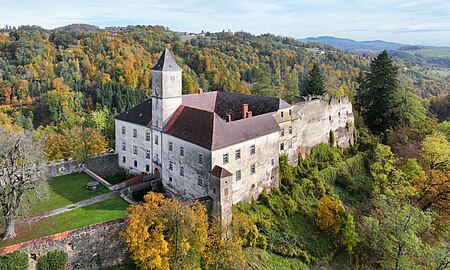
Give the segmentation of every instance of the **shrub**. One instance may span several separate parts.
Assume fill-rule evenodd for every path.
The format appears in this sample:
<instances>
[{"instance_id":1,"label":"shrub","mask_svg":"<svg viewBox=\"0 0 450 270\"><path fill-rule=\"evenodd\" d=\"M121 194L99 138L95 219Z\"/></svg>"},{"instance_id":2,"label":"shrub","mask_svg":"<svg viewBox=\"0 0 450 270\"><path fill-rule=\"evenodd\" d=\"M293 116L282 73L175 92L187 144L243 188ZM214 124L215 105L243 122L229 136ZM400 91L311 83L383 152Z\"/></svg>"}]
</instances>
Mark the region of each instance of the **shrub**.
<instances>
[{"instance_id":1,"label":"shrub","mask_svg":"<svg viewBox=\"0 0 450 270\"><path fill-rule=\"evenodd\" d=\"M26 253L19 251L15 251L11 253L10 253L0 256L0 269L17 270L29 269L28 268L29 263L28 261L28 257Z\"/></svg>"},{"instance_id":2,"label":"shrub","mask_svg":"<svg viewBox=\"0 0 450 270\"><path fill-rule=\"evenodd\" d=\"M36 269L39 270L61 270L66 269L66 265L68 260L68 254L65 252L61 250L57 250L49 252L48 253L42 256L38 259Z\"/></svg>"}]
</instances>

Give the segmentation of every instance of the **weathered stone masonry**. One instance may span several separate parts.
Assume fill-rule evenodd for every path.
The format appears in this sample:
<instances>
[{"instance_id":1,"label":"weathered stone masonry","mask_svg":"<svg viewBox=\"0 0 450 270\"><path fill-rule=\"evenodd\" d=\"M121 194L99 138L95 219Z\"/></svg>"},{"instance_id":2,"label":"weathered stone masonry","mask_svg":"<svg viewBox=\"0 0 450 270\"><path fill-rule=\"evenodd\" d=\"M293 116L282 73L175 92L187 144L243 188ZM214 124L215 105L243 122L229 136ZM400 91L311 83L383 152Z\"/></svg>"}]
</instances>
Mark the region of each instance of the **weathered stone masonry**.
<instances>
[{"instance_id":1,"label":"weathered stone masonry","mask_svg":"<svg viewBox=\"0 0 450 270\"><path fill-rule=\"evenodd\" d=\"M125 242L119 236L119 232L124 230L126 226L126 218L110 221L56 234L49 236L21 243L3 248L0 248L0 255L18 250L22 251L28 254L30 259L30 269L35 269L36 259L52 250L63 250L69 254L68 269L87 270L94 270L102 268L130 263L130 261Z\"/></svg>"}]
</instances>

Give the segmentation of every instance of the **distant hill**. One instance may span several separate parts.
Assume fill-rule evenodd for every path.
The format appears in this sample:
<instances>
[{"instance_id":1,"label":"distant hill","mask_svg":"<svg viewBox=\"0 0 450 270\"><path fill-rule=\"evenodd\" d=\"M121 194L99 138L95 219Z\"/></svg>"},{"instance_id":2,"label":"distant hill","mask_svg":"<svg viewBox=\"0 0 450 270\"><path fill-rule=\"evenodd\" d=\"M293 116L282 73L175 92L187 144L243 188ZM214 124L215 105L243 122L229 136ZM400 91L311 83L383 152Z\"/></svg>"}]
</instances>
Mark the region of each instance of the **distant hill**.
<instances>
[{"instance_id":1,"label":"distant hill","mask_svg":"<svg viewBox=\"0 0 450 270\"><path fill-rule=\"evenodd\" d=\"M392 42L388 42L380 40L366 41L357 41L350 39L339 38L330 36L322 36L318 37L310 37L300 40L306 42L314 42L324 44L335 47L340 49L352 51L367 52L375 52L385 50L397 50L408 45Z\"/></svg>"},{"instance_id":2,"label":"distant hill","mask_svg":"<svg viewBox=\"0 0 450 270\"><path fill-rule=\"evenodd\" d=\"M77 33L97 33L101 31L102 30L98 27L94 25L84 24L72 24L67 26L59 27L52 30L58 32Z\"/></svg>"}]
</instances>

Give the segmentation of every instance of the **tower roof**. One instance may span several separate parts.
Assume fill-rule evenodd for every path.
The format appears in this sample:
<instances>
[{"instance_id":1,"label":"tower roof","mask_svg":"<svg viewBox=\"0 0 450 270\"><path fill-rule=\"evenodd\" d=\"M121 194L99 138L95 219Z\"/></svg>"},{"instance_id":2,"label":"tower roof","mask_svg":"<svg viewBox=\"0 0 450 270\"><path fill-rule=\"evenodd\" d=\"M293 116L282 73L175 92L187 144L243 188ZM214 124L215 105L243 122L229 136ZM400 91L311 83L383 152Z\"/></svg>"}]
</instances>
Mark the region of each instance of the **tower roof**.
<instances>
[{"instance_id":1,"label":"tower roof","mask_svg":"<svg viewBox=\"0 0 450 270\"><path fill-rule=\"evenodd\" d=\"M162 54L156 65L152 68L152 70L163 71L181 71L182 69L176 62L173 57L170 51L169 51L167 47Z\"/></svg>"}]
</instances>

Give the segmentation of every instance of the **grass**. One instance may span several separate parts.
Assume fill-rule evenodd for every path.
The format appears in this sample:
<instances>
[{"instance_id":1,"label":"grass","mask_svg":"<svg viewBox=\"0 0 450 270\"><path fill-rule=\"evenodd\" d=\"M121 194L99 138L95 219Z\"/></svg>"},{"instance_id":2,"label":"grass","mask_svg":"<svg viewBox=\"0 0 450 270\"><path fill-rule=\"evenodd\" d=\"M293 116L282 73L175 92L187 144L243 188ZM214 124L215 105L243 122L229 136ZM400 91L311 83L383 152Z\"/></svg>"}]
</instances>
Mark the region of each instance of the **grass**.
<instances>
[{"instance_id":1,"label":"grass","mask_svg":"<svg viewBox=\"0 0 450 270\"><path fill-rule=\"evenodd\" d=\"M292 258L288 258L277 255L266 251L261 249L253 248L247 248L245 251L249 268L249 269L268 270L286 270L293 269L297 270L310 269L307 264L298 259Z\"/></svg>"},{"instance_id":2,"label":"grass","mask_svg":"<svg viewBox=\"0 0 450 270\"><path fill-rule=\"evenodd\" d=\"M94 181L94 179L83 173L84 174L75 173L77 174L72 174L53 178L48 181L49 189L49 196L41 200L33 198L30 199L30 204L31 206L27 216L34 216L62 207L103 194L109 191L101 184L97 190L87 190L86 185L89 182Z\"/></svg>"},{"instance_id":3,"label":"grass","mask_svg":"<svg viewBox=\"0 0 450 270\"><path fill-rule=\"evenodd\" d=\"M125 210L129 204L119 197L115 197L110 199L94 204L57 215L35 222L22 224L18 224L16 228L17 237L7 241L0 242L0 247L4 247L10 245L62 232L90 225L120 218L125 217Z\"/></svg>"}]
</instances>

